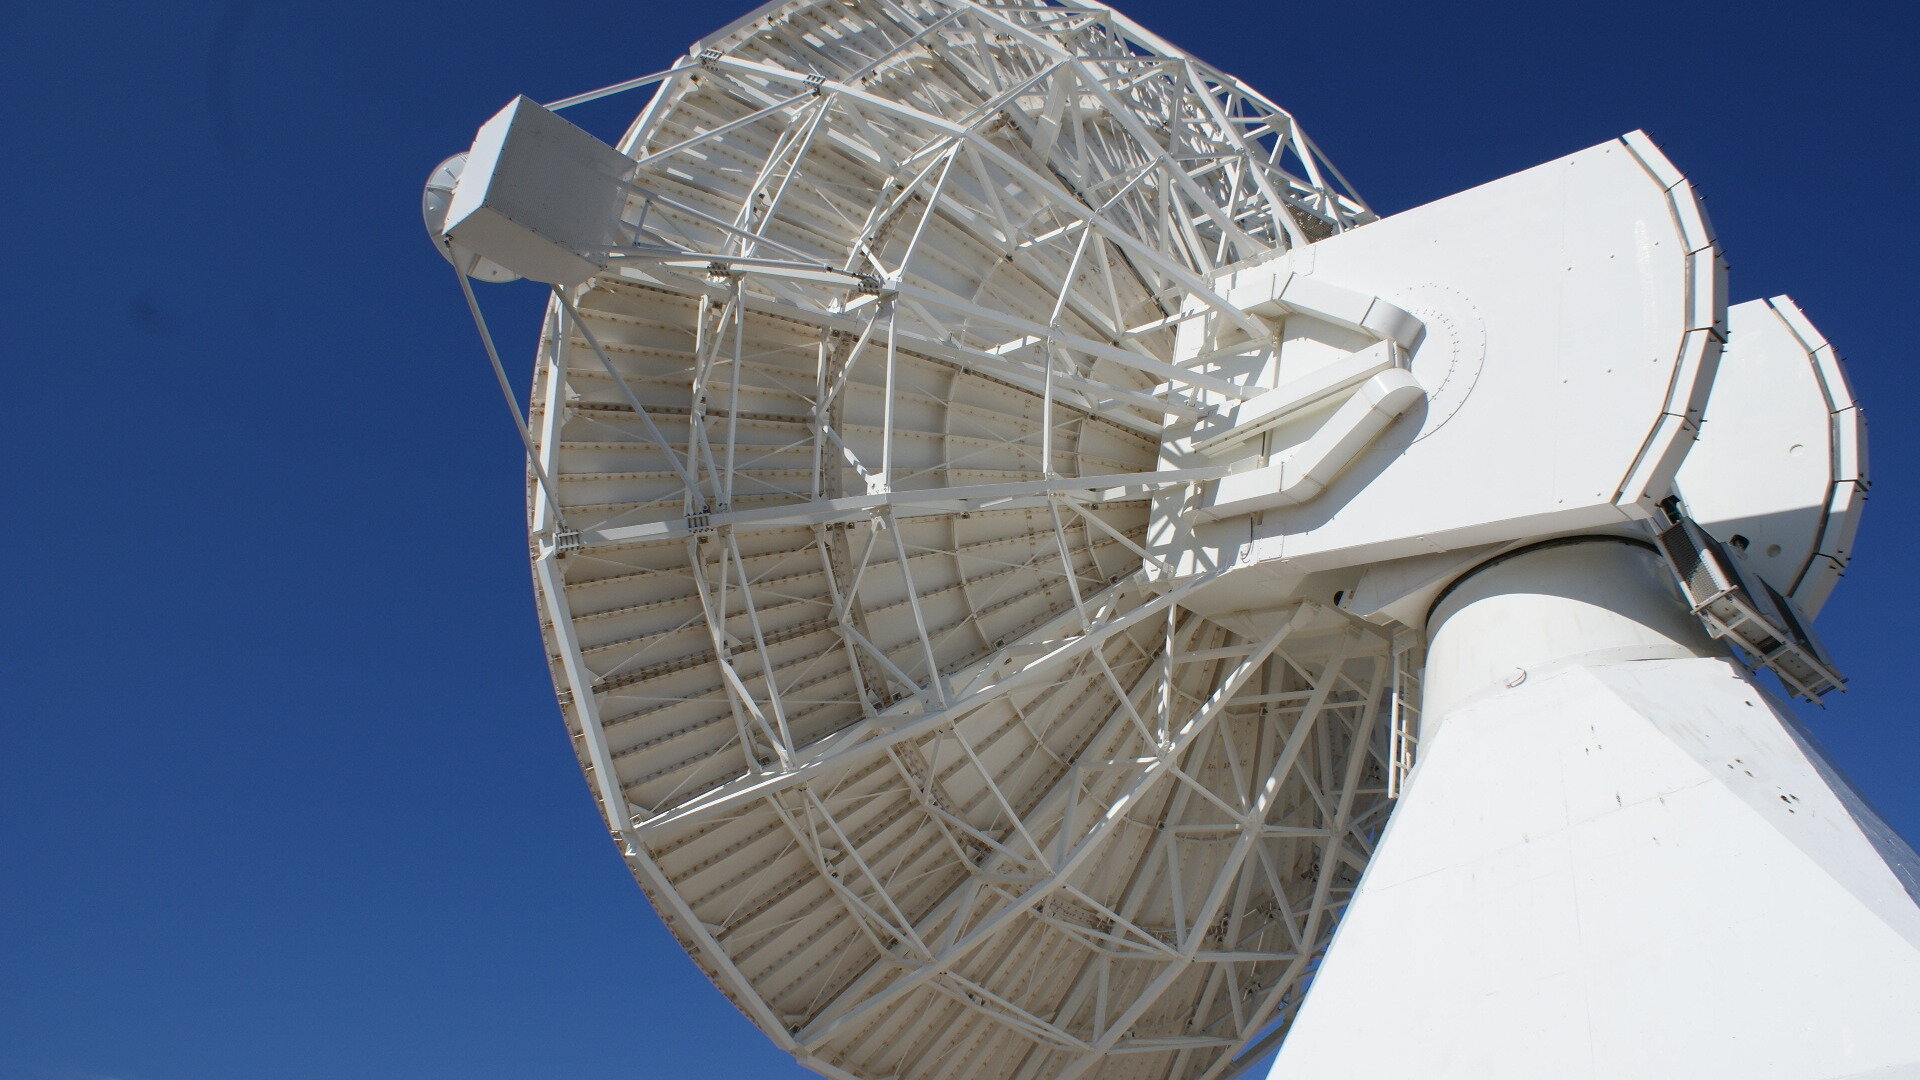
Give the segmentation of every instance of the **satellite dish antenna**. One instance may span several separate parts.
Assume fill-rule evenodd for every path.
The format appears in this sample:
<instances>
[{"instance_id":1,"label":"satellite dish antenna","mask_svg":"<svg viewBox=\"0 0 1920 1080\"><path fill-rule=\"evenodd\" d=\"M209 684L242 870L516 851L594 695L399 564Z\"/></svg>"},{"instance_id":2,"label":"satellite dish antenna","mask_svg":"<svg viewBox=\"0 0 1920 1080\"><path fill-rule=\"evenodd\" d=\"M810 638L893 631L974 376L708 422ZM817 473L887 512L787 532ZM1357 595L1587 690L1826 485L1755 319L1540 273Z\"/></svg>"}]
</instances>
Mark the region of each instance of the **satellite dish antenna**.
<instances>
[{"instance_id":1,"label":"satellite dish antenna","mask_svg":"<svg viewBox=\"0 0 1920 1080\"><path fill-rule=\"evenodd\" d=\"M1806 624L1842 566L1865 486L1858 415L1827 345L1788 301L1726 308L1723 262L1690 185L1640 132L1402 214L1378 220L1283 109L1102 5L792 0L764 6L705 40L668 71L544 106L521 97L484 125L428 227L442 249L553 288L527 418L535 579L555 682L583 766L628 864L674 934L736 1005L801 1062L833 1078L1220 1077L1242 1071L1285 1040L1275 1075L1759 1075L1773 1061L1816 1062L1821 1076L1920 1062L1920 922L1910 851L1866 813L1726 648L1813 698L1842 681ZM562 120L564 106L648 86L654 95L616 149ZM1744 388L1709 402L1718 371ZM1805 468L1775 484L1782 453Z\"/></svg>"}]
</instances>

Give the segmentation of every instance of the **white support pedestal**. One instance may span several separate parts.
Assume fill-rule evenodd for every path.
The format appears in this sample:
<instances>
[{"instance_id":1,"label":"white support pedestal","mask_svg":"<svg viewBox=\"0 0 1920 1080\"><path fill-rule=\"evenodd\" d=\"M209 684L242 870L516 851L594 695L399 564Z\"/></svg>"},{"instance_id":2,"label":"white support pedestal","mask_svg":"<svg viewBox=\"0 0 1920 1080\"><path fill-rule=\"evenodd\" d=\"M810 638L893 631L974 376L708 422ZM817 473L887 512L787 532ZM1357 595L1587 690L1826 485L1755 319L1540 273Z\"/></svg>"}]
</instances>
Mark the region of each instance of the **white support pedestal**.
<instances>
[{"instance_id":1,"label":"white support pedestal","mask_svg":"<svg viewBox=\"0 0 1920 1080\"><path fill-rule=\"evenodd\" d=\"M1833 771L1791 717L1726 660L1680 604L1653 552L1598 540L1539 549L1481 568L1443 600L1432 620L1420 762L1271 1072L1271 1080L1574 1078L1601 1080L1920 1079L1920 861Z\"/></svg>"}]
</instances>

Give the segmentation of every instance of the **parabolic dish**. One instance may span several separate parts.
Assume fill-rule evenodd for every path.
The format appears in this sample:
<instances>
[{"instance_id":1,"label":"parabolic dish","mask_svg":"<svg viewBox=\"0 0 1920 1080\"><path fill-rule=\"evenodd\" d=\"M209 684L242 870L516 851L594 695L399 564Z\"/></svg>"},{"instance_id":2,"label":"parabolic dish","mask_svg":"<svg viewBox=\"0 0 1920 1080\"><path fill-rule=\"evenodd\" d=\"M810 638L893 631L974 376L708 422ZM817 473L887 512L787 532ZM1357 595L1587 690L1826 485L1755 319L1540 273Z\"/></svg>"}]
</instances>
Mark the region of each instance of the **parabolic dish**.
<instances>
[{"instance_id":1,"label":"parabolic dish","mask_svg":"<svg viewBox=\"0 0 1920 1080\"><path fill-rule=\"evenodd\" d=\"M1323 607L1296 603L1250 635L1179 604L1204 579L1168 585L1143 551L1153 490L1196 478L1158 469L1163 422L1200 414L1199 394L1247 396L1238 385L1169 364L1183 319L1247 319L1208 291L1218 269L1331 235L1372 217L1279 107L1100 6L807 0L766 6L692 49L618 147L639 163L622 217L632 242L550 308L530 415L540 464L557 489L565 530L536 484L530 500L546 645L580 758L629 864L670 928L721 989L771 1037L822 1073L851 1078L1211 1078L1253 1059L1287 1017L1383 822L1386 712L1406 681L1388 638Z\"/></svg>"}]
</instances>

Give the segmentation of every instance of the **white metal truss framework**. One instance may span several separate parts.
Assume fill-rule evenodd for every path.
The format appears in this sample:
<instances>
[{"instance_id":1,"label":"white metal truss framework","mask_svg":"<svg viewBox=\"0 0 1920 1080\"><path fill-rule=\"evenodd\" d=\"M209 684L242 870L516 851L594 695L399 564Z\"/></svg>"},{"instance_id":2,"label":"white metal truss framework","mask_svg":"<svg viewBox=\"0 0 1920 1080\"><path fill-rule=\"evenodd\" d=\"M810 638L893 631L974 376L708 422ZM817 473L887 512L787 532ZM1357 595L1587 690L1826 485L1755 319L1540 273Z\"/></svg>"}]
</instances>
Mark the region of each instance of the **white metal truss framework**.
<instances>
[{"instance_id":1,"label":"white metal truss framework","mask_svg":"<svg viewBox=\"0 0 1920 1080\"><path fill-rule=\"evenodd\" d=\"M804 0L764 8L703 43L673 71L602 92L660 85L621 149L639 163L611 268L551 304L529 413L535 574L555 679L589 779L636 876L683 944L742 1011L810 1066L841 1078L1216 1078L1248 1062L1291 1013L1383 822L1405 652L1374 630L1311 603L1221 622L1182 603L1210 578L1173 579L1145 548L1150 496L1218 477L1224 469L1160 470L1161 426L1258 389L1172 360L1178 324L1202 317L1270 332L1208 291L1212 272L1371 219L1283 110L1099 5Z\"/></svg>"}]
</instances>

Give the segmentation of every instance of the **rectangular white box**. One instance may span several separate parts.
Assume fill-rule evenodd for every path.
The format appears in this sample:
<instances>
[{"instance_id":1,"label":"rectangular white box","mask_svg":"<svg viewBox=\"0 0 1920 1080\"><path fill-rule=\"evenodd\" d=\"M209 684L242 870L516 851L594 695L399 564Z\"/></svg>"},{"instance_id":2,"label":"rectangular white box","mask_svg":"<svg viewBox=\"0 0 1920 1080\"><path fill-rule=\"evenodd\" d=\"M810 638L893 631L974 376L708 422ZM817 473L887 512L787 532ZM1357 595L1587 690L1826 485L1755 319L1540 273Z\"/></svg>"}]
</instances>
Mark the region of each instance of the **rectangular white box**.
<instances>
[{"instance_id":1,"label":"rectangular white box","mask_svg":"<svg viewBox=\"0 0 1920 1080\"><path fill-rule=\"evenodd\" d=\"M479 128L463 174L452 196L445 233L455 244L499 264L528 279L566 286L580 283L608 265L607 250L624 243L618 229L634 161L531 100L520 96Z\"/></svg>"}]
</instances>

